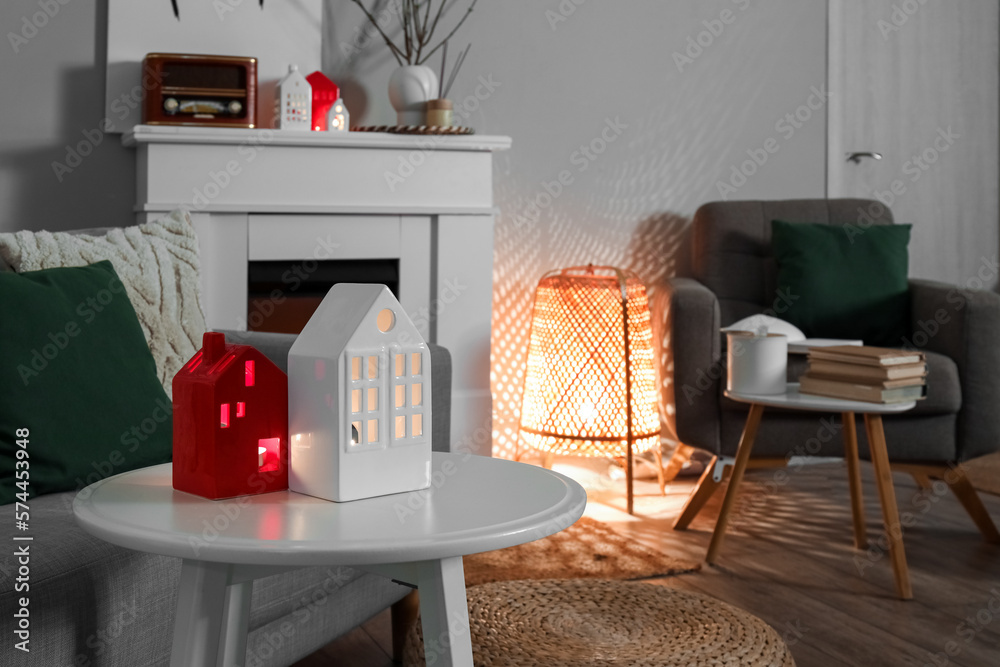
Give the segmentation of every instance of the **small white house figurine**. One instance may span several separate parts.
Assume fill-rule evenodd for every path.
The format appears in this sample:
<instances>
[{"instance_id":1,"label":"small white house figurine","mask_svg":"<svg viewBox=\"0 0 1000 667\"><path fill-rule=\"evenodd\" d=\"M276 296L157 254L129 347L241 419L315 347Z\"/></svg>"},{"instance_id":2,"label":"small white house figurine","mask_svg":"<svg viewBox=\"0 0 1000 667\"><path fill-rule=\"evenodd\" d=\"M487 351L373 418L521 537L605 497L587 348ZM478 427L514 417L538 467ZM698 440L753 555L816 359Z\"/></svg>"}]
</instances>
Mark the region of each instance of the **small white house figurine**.
<instances>
[{"instance_id":1,"label":"small white house figurine","mask_svg":"<svg viewBox=\"0 0 1000 667\"><path fill-rule=\"evenodd\" d=\"M328 113L327 130L331 132L338 131L345 132L349 131L349 113L342 99L338 98L331 106Z\"/></svg>"},{"instance_id":2,"label":"small white house figurine","mask_svg":"<svg viewBox=\"0 0 1000 667\"><path fill-rule=\"evenodd\" d=\"M289 486L290 490L333 501L340 502L429 488L431 480L431 369L429 348L397 300L385 285L340 283L332 287L290 349L288 359L290 452Z\"/></svg>"},{"instance_id":3,"label":"small white house figurine","mask_svg":"<svg viewBox=\"0 0 1000 667\"><path fill-rule=\"evenodd\" d=\"M275 104L279 129L307 131L311 130L312 100L312 93L311 86L305 78L298 70L297 65L291 63L287 74L277 85Z\"/></svg>"}]
</instances>

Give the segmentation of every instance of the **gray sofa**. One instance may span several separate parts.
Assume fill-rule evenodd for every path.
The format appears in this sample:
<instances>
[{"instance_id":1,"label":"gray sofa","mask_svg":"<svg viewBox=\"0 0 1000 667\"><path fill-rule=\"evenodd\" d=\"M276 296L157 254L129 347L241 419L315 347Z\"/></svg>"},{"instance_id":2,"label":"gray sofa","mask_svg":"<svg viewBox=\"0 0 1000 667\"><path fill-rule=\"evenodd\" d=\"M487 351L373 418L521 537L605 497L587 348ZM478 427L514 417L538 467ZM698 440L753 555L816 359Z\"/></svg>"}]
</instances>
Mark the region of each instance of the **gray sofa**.
<instances>
[{"instance_id":1,"label":"gray sofa","mask_svg":"<svg viewBox=\"0 0 1000 667\"><path fill-rule=\"evenodd\" d=\"M26 593L15 591L18 566L14 553L14 505L2 507L0 538L7 546L0 557L0 631L5 639L0 654L0 665L36 665L40 667L133 667L168 664L181 560L121 548L94 538L77 527L72 512L73 491L34 498L30 504L34 540L30 546L31 653L21 653L13 649L17 597ZM402 599L411 590L379 576L344 567L313 567L273 576L254 582L246 667L290 665ZM433 449L449 451L451 360L447 349L431 344L432 372ZM287 352L296 336L281 334L227 332L227 340L256 347L287 371Z\"/></svg>"},{"instance_id":2,"label":"gray sofa","mask_svg":"<svg viewBox=\"0 0 1000 667\"><path fill-rule=\"evenodd\" d=\"M723 397L726 379L724 340L719 329L749 315L766 312L780 316L781 304L776 299L776 263L771 251L771 220L832 224L893 224L892 212L878 202L858 199L712 202L699 208L692 221L692 271L689 277L671 278L653 288L652 307L662 375L674 377L666 400L675 402L676 413L665 415L682 443L703 449L715 455L714 466L735 455L749 407ZM1000 314L1000 294L922 280L910 280L912 333L908 340L925 351L929 368L927 397L911 411L883 419L889 457L893 464L913 464L909 470L918 471L918 465L928 464L927 473L1000 449ZM753 457L778 463L793 455L842 456L842 437L816 438L824 418L836 424L837 418L796 411L768 410L761 424L753 447ZM805 370L805 356L789 359L788 381L796 381ZM700 507L686 507L676 527L685 527ZM858 435L861 457L869 456L863 427Z\"/></svg>"}]
</instances>

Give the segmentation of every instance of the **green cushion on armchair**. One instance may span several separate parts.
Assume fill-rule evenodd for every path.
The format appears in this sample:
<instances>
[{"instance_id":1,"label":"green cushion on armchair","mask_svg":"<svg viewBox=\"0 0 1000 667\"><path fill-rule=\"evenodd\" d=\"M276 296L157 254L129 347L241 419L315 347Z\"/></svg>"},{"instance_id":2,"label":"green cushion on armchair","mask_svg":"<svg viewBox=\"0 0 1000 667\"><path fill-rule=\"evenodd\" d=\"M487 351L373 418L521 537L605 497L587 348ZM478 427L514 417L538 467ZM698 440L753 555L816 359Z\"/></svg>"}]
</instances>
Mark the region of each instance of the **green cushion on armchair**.
<instances>
[{"instance_id":1,"label":"green cushion on armchair","mask_svg":"<svg viewBox=\"0 0 1000 667\"><path fill-rule=\"evenodd\" d=\"M136 315L123 286L109 260L87 266L50 269L21 273L0 273L0 493L0 505L14 502L16 495L28 491L30 496L80 488L101 478L132 469L170 461L172 449L171 404L157 378L157 370Z\"/></svg>"},{"instance_id":2,"label":"green cushion on armchair","mask_svg":"<svg viewBox=\"0 0 1000 667\"><path fill-rule=\"evenodd\" d=\"M791 294L789 308L780 316L800 328L807 337L861 339L868 345L901 347L904 337L909 335L910 303L908 280L908 246L911 230L911 225L874 225L867 227L785 222L774 220L772 224L772 245L778 267L777 286L779 293Z\"/></svg>"}]
</instances>

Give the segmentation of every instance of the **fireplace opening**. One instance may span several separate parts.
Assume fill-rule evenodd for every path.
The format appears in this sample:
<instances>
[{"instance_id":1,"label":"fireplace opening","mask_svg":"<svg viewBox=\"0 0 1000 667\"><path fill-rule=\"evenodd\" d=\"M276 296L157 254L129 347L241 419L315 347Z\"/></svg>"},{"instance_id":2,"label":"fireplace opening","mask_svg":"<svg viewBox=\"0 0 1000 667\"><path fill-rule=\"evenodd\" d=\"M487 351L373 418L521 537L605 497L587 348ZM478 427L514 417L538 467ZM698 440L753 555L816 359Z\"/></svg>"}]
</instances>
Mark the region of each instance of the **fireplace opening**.
<instances>
[{"instance_id":1,"label":"fireplace opening","mask_svg":"<svg viewBox=\"0 0 1000 667\"><path fill-rule=\"evenodd\" d=\"M386 284L398 300L399 259L369 259L365 260L274 260L249 262L247 317L247 330L299 334L332 285L343 282Z\"/></svg>"}]
</instances>

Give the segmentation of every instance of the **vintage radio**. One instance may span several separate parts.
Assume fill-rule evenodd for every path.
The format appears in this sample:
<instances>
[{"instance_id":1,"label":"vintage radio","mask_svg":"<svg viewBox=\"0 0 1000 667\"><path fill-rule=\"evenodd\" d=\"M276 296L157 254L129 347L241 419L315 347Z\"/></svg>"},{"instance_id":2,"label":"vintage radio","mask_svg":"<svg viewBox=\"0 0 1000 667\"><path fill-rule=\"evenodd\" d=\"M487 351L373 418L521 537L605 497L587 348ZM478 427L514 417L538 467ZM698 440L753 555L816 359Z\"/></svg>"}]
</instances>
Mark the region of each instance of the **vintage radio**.
<instances>
[{"instance_id":1,"label":"vintage radio","mask_svg":"<svg viewBox=\"0 0 1000 667\"><path fill-rule=\"evenodd\" d=\"M144 82L153 82L143 88L143 123L153 125L218 126L249 128L256 127L256 58L206 55L151 53L146 55L143 64Z\"/></svg>"}]
</instances>

